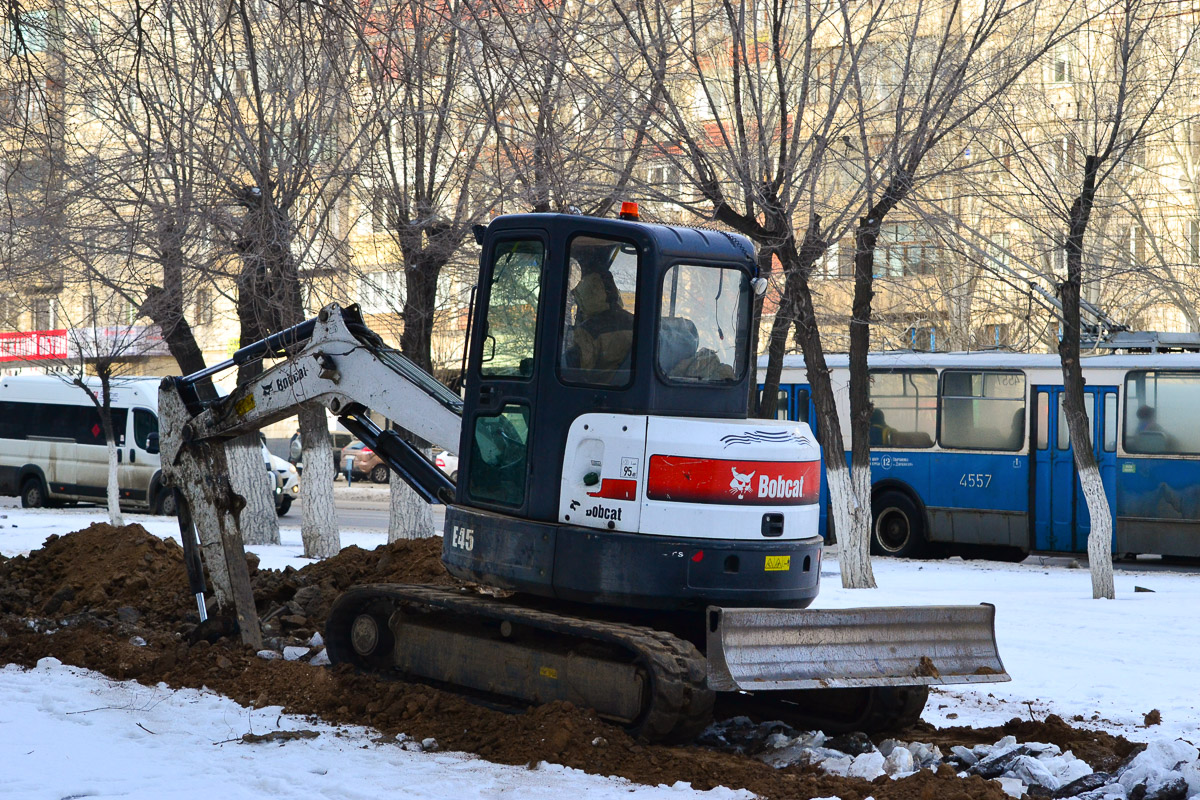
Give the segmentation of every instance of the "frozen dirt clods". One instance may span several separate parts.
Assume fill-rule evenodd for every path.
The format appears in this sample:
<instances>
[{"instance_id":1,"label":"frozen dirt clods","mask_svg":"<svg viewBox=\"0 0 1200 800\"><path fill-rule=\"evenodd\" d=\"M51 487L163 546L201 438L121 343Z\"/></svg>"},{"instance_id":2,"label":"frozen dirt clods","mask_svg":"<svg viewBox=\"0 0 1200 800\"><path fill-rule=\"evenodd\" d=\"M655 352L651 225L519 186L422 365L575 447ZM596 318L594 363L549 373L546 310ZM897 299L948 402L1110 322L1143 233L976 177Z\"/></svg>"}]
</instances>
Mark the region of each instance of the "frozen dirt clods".
<instances>
[{"instance_id":1,"label":"frozen dirt clods","mask_svg":"<svg viewBox=\"0 0 1200 800\"><path fill-rule=\"evenodd\" d=\"M705 731L701 741L711 747L731 749L751 756L776 769L796 768L816 770L829 775L875 781L885 775L893 781L916 774L951 767L962 777L976 777L993 782L1007 795L1098 800L1181 800L1200 796L1200 752L1183 740L1154 742L1128 760L1116 774L1094 771L1091 765L1053 742L1019 742L1014 735L1006 735L993 743L951 747L948 757L930 743L885 739L876 746L859 736L827 738L820 732L793 731L783 722L756 723L745 717L718 722Z\"/></svg>"},{"instance_id":2,"label":"frozen dirt clods","mask_svg":"<svg viewBox=\"0 0 1200 800\"><path fill-rule=\"evenodd\" d=\"M1150 800L1177 800L1200 796L1200 753L1195 746L1182 740L1158 740L1151 743L1118 772L1118 781L1127 791L1131 798L1141 796Z\"/></svg>"}]
</instances>

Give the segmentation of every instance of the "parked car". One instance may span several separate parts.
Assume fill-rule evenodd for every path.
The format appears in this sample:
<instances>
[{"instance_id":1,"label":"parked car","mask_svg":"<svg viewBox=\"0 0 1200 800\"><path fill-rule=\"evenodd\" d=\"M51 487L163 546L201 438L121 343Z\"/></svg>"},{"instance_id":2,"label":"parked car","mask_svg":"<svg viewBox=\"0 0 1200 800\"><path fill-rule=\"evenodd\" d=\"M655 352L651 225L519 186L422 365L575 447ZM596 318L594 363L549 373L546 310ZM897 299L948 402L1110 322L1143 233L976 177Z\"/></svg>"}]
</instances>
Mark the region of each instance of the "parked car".
<instances>
[{"instance_id":1,"label":"parked car","mask_svg":"<svg viewBox=\"0 0 1200 800\"><path fill-rule=\"evenodd\" d=\"M341 450L352 441L352 436L348 433L337 431L330 431L335 474L341 470ZM295 431L289 442L288 461L297 468L298 473L302 474L304 469L302 444L299 431Z\"/></svg>"},{"instance_id":2,"label":"parked car","mask_svg":"<svg viewBox=\"0 0 1200 800\"><path fill-rule=\"evenodd\" d=\"M387 483L389 479L389 468L375 452L358 439L342 448L339 463L339 473L346 473L348 459L352 479L360 479L369 477L374 483Z\"/></svg>"},{"instance_id":3,"label":"parked car","mask_svg":"<svg viewBox=\"0 0 1200 800\"><path fill-rule=\"evenodd\" d=\"M457 455L444 451L439 450L434 452L434 459L436 466L444 472L453 482L457 483L458 477L458 464L459 460Z\"/></svg>"},{"instance_id":4,"label":"parked car","mask_svg":"<svg viewBox=\"0 0 1200 800\"><path fill-rule=\"evenodd\" d=\"M265 465L275 479L274 493L277 516L283 516L287 514L299 491L299 471L297 467L285 460L270 453L264 441L262 449Z\"/></svg>"}]
</instances>

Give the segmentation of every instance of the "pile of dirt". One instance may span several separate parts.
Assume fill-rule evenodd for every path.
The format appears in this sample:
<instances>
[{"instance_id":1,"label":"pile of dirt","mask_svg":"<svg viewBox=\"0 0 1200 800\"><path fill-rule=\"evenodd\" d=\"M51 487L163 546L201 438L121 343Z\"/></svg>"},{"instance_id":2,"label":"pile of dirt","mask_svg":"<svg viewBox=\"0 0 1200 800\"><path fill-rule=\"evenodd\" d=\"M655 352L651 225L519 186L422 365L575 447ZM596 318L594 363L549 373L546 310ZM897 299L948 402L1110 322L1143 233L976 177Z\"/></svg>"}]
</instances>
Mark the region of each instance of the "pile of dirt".
<instances>
[{"instance_id":1,"label":"pile of dirt","mask_svg":"<svg viewBox=\"0 0 1200 800\"><path fill-rule=\"evenodd\" d=\"M412 540L401 540L369 551L355 546L346 547L336 557L311 564L298 571L290 567L282 571L252 569L252 580L258 610L265 623L264 634L269 635L321 631L332 604L342 592L354 585L370 583L400 583L450 586L462 584L447 573L441 562L441 540L436 537Z\"/></svg>"},{"instance_id":2,"label":"pile of dirt","mask_svg":"<svg viewBox=\"0 0 1200 800\"><path fill-rule=\"evenodd\" d=\"M766 798L838 796L846 800L925 800L932 797L1003 800L1000 784L977 777L960 780L949 766L893 781L884 776L873 782L827 775L810 768L774 769L753 758L699 747L645 745L587 711L556 702L515 715L485 708L431 687L372 678L344 666L324 668L297 661L262 659L231 636L212 642L192 636L198 622L185 578L180 547L133 527L95 526L52 540L28 556L0 561L0 662L31 666L47 655L118 678L183 687L206 686L250 706L273 706L339 723L371 725L383 732L381 747L403 735L416 739L435 738L440 748L470 752L500 763L525 764L547 761L649 784L688 782L700 790L722 785L748 789ZM440 539L397 542L371 551L350 547L334 558L294 571L251 570L256 599L272 646L305 643L322 628L324 616L336 595L355 583L387 582L456 584L440 564ZM1123 759L1135 746L1120 738L1076 729L1056 717L1039 724L1015 721L992 731L966 728L936 730L927 725L899 736L943 745L991 742L1011 733L1021 740L1052 742L1071 749L1099 770Z\"/></svg>"},{"instance_id":3,"label":"pile of dirt","mask_svg":"<svg viewBox=\"0 0 1200 800\"><path fill-rule=\"evenodd\" d=\"M181 618L192 603L188 590L181 547L172 540L151 536L139 524L117 528L101 522L69 535L49 537L42 548L25 557L17 557L0 562L0 612L65 618L82 611L102 617L120 618L126 621L142 621L153 626L170 625Z\"/></svg>"}]
</instances>

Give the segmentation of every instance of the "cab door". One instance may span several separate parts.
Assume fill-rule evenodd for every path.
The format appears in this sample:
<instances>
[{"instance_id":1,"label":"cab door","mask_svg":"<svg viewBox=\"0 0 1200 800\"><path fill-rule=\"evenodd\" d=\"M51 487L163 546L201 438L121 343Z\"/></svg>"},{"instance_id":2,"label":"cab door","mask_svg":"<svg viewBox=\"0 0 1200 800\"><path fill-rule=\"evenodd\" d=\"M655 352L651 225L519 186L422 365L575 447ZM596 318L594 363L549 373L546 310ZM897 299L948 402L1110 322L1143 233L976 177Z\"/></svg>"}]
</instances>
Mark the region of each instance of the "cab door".
<instances>
[{"instance_id":1,"label":"cab door","mask_svg":"<svg viewBox=\"0 0 1200 800\"><path fill-rule=\"evenodd\" d=\"M535 404L539 375L546 366L540 363L538 343L543 295L542 286L549 247L548 236L541 230L514 230L505 232L492 241L490 257L485 263L478 299L480 311L472 340L472 365L466 385L463 437L460 449L461 468L457 494L458 502L471 506L491 508L522 517L528 509L529 482L534 478L530 456L531 432L534 428Z\"/></svg>"}]
</instances>

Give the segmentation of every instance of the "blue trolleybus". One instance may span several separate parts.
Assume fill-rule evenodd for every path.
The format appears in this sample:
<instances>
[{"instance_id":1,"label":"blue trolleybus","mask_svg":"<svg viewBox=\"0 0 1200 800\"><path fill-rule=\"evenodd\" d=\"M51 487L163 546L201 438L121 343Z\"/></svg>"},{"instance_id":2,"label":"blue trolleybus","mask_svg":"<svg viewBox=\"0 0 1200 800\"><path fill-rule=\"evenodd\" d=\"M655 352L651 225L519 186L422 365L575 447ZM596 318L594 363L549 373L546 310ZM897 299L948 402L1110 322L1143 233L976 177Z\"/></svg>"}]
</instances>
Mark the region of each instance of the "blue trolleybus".
<instances>
[{"instance_id":1,"label":"blue trolleybus","mask_svg":"<svg viewBox=\"0 0 1200 800\"><path fill-rule=\"evenodd\" d=\"M929 554L936 544L993 546L997 557L1012 557L1031 552L1085 552L1090 519L1076 473L1071 444L1062 408L1062 373L1057 356L986 352L873 354L870 359L872 415L873 551L878 554L913 557ZM1103 355L1084 358L1085 404L1091 423L1093 446L1114 518L1113 552L1119 557L1143 553L1192 557L1200 556L1200 354ZM787 356L781 380L779 416L814 423L814 412L802 357ZM843 425L849 419L847 356L828 358ZM849 430L842 430L849 456ZM822 525L827 496L822 490Z\"/></svg>"}]
</instances>

